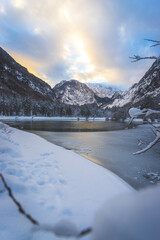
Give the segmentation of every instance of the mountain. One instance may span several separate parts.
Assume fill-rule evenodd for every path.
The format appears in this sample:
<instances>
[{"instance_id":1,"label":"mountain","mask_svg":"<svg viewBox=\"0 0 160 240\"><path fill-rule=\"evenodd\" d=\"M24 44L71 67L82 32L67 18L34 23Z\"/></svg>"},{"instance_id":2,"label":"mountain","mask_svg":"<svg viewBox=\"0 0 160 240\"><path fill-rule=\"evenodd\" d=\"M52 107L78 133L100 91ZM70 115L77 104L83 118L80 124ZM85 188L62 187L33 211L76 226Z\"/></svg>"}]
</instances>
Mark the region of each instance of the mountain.
<instances>
[{"instance_id":1,"label":"mountain","mask_svg":"<svg viewBox=\"0 0 160 240\"><path fill-rule=\"evenodd\" d=\"M117 107L125 109L132 106L138 107L160 109L160 58L156 60L140 81L132 86L130 89L122 93L119 89L106 86L103 84L87 84L74 80L66 81L64 80L59 83L53 88L47 83L28 72L28 70L15 61L6 51L0 48L0 115L32 115L55 116L105 116L107 113L106 109L110 108L114 111L118 111Z\"/></svg>"},{"instance_id":2,"label":"mountain","mask_svg":"<svg viewBox=\"0 0 160 240\"><path fill-rule=\"evenodd\" d=\"M8 97L16 97L14 96L21 98L28 97L32 99L38 100L42 100L53 101L54 97L53 96L52 90L49 84L38 78L32 74L28 72L28 70L15 61L7 52L0 47L0 96L5 98Z\"/></svg>"},{"instance_id":3,"label":"mountain","mask_svg":"<svg viewBox=\"0 0 160 240\"><path fill-rule=\"evenodd\" d=\"M135 84L121 95L117 97L112 100L112 103L106 104L105 106L110 108L115 107L122 107L133 106L145 108L153 108L157 109L160 108L160 58L158 58L152 65L139 82Z\"/></svg>"},{"instance_id":4,"label":"mountain","mask_svg":"<svg viewBox=\"0 0 160 240\"><path fill-rule=\"evenodd\" d=\"M111 98L112 98L115 93L122 94L122 91L119 89L115 87L110 86L105 83L87 83L87 86L98 96L102 98L106 97Z\"/></svg>"},{"instance_id":5,"label":"mountain","mask_svg":"<svg viewBox=\"0 0 160 240\"><path fill-rule=\"evenodd\" d=\"M62 81L56 85L55 86L53 89L53 91L55 95L57 100L62 103L73 105L78 105L80 106L86 104L96 104L100 106L101 104L106 103L110 101L110 98L106 97L99 97L99 96L95 94L95 92L91 89L84 83L82 83L76 80L72 80L68 81Z\"/></svg>"},{"instance_id":6,"label":"mountain","mask_svg":"<svg viewBox=\"0 0 160 240\"><path fill-rule=\"evenodd\" d=\"M95 96L94 92L88 88L84 83L84 85L77 81L73 80L67 82L63 81L58 84L52 89L50 85L45 82L32 74L28 72L28 70L15 61L6 51L0 48L0 115L24 115L31 116L29 115L48 116L82 116L86 117L91 116L104 116L104 112L103 109L100 109L97 104L101 104L108 99L99 98L98 96Z\"/></svg>"}]
</instances>

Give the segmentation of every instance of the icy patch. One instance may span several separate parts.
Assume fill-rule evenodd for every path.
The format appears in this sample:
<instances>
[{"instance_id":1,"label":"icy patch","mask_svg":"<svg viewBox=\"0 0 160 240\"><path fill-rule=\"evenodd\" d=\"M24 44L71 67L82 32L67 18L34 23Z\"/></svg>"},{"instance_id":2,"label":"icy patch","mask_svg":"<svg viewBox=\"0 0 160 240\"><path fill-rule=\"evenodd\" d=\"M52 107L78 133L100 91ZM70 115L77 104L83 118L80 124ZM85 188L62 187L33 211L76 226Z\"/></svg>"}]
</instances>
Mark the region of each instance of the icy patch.
<instances>
[{"instance_id":1,"label":"icy patch","mask_svg":"<svg viewBox=\"0 0 160 240\"><path fill-rule=\"evenodd\" d=\"M160 175L158 173L150 172L148 173L143 174L144 177L150 181L150 183L156 183L160 182Z\"/></svg>"}]
</instances>

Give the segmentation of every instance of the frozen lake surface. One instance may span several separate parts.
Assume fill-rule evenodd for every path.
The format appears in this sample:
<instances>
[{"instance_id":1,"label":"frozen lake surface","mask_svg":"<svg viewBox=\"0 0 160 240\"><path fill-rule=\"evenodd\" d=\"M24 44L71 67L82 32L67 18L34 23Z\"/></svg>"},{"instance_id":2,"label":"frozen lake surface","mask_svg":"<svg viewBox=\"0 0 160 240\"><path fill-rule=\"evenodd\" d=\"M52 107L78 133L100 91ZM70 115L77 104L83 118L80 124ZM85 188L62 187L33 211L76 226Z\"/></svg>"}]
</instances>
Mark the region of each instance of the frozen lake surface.
<instances>
[{"instance_id":1,"label":"frozen lake surface","mask_svg":"<svg viewBox=\"0 0 160 240\"><path fill-rule=\"evenodd\" d=\"M123 122L109 121L104 121L104 117L103 119L99 119L99 121L89 120L90 121L85 121L85 117L83 120L77 121L77 117L75 120L67 120L63 118L59 120L52 120L52 117L50 120L46 120L45 118L41 120L42 119L33 120L32 122L32 119L27 120L27 118L24 118L24 120L20 118L16 120L11 118L7 118L9 119L2 119L2 121L3 121L11 126L24 130L36 130L45 131L68 132L75 132L102 131L108 131L115 130L124 129L127 127L127 123Z\"/></svg>"},{"instance_id":2,"label":"frozen lake surface","mask_svg":"<svg viewBox=\"0 0 160 240\"><path fill-rule=\"evenodd\" d=\"M115 173L132 186L137 189L143 188L151 185L155 184L157 178L153 179L149 179L145 176L152 176L152 172L155 176L159 176L160 172L160 151L159 144L151 149L147 152L143 154L139 155L133 155L134 152L145 146L149 141L153 140L154 136L150 129L148 125L141 125L134 129L114 131L94 132L58 132L36 131L30 131L44 138L53 143L75 151L79 154L98 164L99 164ZM139 140L145 143L138 147Z\"/></svg>"},{"instance_id":3,"label":"frozen lake surface","mask_svg":"<svg viewBox=\"0 0 160 240\"><path fill-rule=\"evenodd\" d=\"M132 186L137 189L143 188L156 183L160 180L159 176L160 174L160 144L158 144L144 154L138 155L133 155L133 153L145 147L148 143L154 139L153 133L148 125L139 125L133 129L126 129L126 123L108 122L50 122L44 122L10 122L10 125L29 131L38 135L55 144L74 151L88 159L112 171ZM139 143L142 143L139 147Z\"/></svg>"}]
</instances>

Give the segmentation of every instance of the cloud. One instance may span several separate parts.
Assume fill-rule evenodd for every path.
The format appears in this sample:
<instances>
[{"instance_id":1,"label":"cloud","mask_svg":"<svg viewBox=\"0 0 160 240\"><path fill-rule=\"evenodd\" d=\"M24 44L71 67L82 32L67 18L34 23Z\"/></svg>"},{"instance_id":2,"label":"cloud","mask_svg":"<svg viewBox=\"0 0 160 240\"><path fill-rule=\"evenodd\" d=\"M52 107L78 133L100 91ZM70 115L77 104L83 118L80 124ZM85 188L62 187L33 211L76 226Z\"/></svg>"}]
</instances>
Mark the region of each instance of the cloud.
<instances>
[{"instance_id":1,"label":"cloud","mask_svg":"<svg viewBox=\"0 0 160 240\"><path fill-rule=\"evenodd\" d=\"M149 61L140 62L136 64L131 64L128 57L135 54L148 55L159 54L159 48L150 48L148 43L142 40L148 38L160 39L159 27L160 21L159 13L160 3L156 0L132 0L134 1L123 0L119 1L115 0L78 0L74 1L70 0L57 1L43 0L1 0L0 11L0 39L3 48L4 47L24 62L24 59L30 59L30 66L26 66L40 76L45 76L46 81L52 81L52 85L63 79L67 79L76 78L82 81L105 81L111 84L119 84L129 86L140 79L151 64Z\"/></svg>"}]
</instances>

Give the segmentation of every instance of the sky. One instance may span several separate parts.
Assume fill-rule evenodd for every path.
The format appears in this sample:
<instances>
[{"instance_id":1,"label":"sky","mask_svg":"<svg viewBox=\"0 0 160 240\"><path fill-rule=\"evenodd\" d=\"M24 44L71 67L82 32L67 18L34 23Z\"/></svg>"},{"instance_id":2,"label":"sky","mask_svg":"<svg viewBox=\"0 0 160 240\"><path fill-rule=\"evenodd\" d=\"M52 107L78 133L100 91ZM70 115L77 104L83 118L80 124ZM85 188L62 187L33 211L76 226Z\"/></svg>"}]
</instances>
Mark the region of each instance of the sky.
<instances>
[{"instance_id":1,"label":"sky","mask_svg":"<svg viewBox=\"0 0 160 240\"><path fill-rule=\"evenodd\" d=\"M143 56L160 55L160 47L151 48L150 43L144 40L145 38L160 40L160 17L159 13L160 9L160 0L59 0L0 0L0 46L6 50L17 61L24 66L31 72L46 81L53 86L62 80L76 79L82 82L104 82L110 85L118 85L126 88L139 81L140 79L152 64L153 60L140 61L136 63L131 63L129 56L133 56L134 54Z\"/></svg>"}]
</instances>

